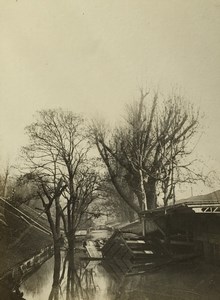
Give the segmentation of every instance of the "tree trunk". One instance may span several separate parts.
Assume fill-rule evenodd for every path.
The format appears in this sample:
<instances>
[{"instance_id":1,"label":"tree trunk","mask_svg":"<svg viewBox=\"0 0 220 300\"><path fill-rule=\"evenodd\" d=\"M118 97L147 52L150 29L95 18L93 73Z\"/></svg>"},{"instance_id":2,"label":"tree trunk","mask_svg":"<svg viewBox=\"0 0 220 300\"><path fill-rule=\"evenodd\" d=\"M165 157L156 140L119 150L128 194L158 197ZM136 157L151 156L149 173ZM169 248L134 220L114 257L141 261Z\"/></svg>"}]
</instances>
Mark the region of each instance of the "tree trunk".
<instances>
[{"instance_id":1,"label":"tree trunk","mask_svg":"<svg viewBox=\"0 0 220 300\"><path fill-rule=\"evenodd\" d=\"M146 193L144 187L144 183L143 174L142 170L139 170L140 180L140 194L141 200L140 198L141 204L140 202L141 208L142 211L147 210L148 207L146 206L148 206L147 203Z\"/></svg>"},{"instance_id":2,"label":"tree trunk","mask_svg":"<svg viewBox=\"0 0 220 300\"><path fill-rule=\"evenodd\" d=\"M149 177L147 182L145 184L145 190L147 202L147 210L154 209L157 207L157 203L156 186L156 179L152 177Z\"/></svg>"},{"instance_id":3,"label":"tree trunk","mask_svg":"<svg viewBox=\"0 0 220 300\"><path fill-rule=\"evenodd\" d=\"M60 242L61 241L57 240L55 241L54 242L54 267L53 282L53 286L55 287L59 285L60 272L61 268L61 257L60 246Z\"/></svg>"}]
</instances>

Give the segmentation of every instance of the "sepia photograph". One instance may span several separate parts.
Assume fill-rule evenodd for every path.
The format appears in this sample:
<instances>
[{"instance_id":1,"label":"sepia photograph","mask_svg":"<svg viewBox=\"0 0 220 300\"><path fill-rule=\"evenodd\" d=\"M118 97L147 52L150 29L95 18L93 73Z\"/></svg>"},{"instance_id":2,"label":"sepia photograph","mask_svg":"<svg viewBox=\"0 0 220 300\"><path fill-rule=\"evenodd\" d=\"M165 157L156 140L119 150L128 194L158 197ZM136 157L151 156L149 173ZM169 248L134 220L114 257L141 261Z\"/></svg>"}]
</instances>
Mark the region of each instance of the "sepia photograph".
<instances>
[{"instance_id":1,"label":"sepia photograph","mask_svg":"<svg viewBox=\"0 0 220 300\"><path fill-rule=\"evenodd\" d=\"M220 0L0 0L0 300L220 300L220 71Z\"/></svg>"}]
</instances>

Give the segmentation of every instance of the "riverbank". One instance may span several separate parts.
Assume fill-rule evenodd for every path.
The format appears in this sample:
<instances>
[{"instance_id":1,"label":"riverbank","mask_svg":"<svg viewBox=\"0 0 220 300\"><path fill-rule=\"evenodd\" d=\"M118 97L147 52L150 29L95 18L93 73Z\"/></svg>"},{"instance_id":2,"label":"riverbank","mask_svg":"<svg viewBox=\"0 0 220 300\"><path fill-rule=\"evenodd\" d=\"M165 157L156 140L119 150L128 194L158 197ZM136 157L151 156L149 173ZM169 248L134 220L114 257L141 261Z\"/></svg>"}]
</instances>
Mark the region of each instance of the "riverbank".
<instances>
[{"instance_id":1,"label":"riverbank","mask_svg":"<svg viewBox=\"0 0 220 300\"><path fill-rule=\"evenodd\" d=\"M52 244L52 238L50 234L33 224L28 221L21 215L12 209L8 208L4 210L4 214L7 226L0 225L0 276L15 266L32 257L36 254L42 249Z\"/></svg>"},{"instance_id":2,"label":"riverbank","mask_svg":"<svg viewBox=\"0 0 220 300\"><path fill-rule=\"evenodd\" d=\"M51 237L47 236L36 230L33 229L28 232L26 236L22 240L22 242L18 244L11 247L7 242L0 243L0 276L15 266L30 258L36 254L42 249L52 244L52 240Z\"/></svg>"}]
</instances>

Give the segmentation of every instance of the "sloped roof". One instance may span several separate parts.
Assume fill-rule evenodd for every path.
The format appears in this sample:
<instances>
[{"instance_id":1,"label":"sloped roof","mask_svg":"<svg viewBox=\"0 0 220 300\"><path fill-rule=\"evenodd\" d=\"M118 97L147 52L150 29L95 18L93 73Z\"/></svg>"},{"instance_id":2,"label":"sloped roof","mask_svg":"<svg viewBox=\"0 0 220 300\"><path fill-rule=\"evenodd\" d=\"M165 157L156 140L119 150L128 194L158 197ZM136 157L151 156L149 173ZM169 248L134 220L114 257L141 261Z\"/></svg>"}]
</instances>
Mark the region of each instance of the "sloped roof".
<instances>
[{"instance_id":1,"label":"sloped roof","mask_svg":"<svg viewBox=\"0 0 220 300\"><path fill-rule=\"evenodd\" d=\"M199 200L200 201L202 200L208 202L208 201L212 202L214 201L218 202L219 201L220 203L220 190L218 190L208 194L202 195L193 196L188 198L178 200L176 203L181 203L197 201Z\"/></svg>"},{"instance_id":2,"label":"sloped roof","mask_svg":"<svg viewBox=\"0 0 220 300\"><path fill-rule=\"evenodd\" d=\"M162 213L163 214L172 213L178 210L180 213L180 209L183 213L183 211L188 211L195 212L191 209L196 209L198 208L202 210L199 212L220 212L220 190L208 194L204 195L200 195L177 201L174 205L162 206L152 210L149 210L142 212L142 215L160 214Z\"/></svg>"}]
</instances>

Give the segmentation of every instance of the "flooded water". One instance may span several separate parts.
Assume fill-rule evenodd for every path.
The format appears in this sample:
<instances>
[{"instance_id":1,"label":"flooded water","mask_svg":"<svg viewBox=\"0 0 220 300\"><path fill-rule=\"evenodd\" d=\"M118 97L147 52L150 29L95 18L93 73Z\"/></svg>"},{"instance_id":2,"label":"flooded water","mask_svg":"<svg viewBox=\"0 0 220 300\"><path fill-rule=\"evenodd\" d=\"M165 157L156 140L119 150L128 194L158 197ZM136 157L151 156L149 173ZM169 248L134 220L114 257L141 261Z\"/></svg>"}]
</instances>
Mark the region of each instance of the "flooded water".
<instances>
[{"instance_id":1,"label":"flooded water","mask_svg":"<svg viewBox=\"0 0 220 300\"><path fill-rule=\"evenodd\" d=\"M175 264L164 265L159 268L151 268L151 264L133 264L125 260L120 260L112 259L107 261L103 260L80 260L79 257L85 255L81 249L72 259L68 258L65 252L62 252L61 279L59 284L54 285L54 261L53 257L47 261L21 284L18 291L19 296L9 299L44 300L162 300L175 300L195 300L199 299L220 300L220 269L212 265L208 265L196 260L186 261ZM101 233L93 233L95 239ZM0 294L0 300L9 300L5 298L2 299Z\"/></svg>"},{"instance_id":2,"label":"flooded water","mask_svg":"<svg viewBox=\"0 0 220 300\"><path fill-rule=\"evenodd\" d=\"M117 300L138 300L183 299L220 299L220 289L219 284L220 276L218 270L213 267L208 267L194 262L182 263L178 265L168 266L158 270L149 271L145 272L143 265L136 269L136 274L125 274L119 269L119 265L115 266L111 263L107 263L92 261L78 265L70 279L67 270L64 278L59 287L52 287L53 279L53 259L50 259L34 274L30 277L21 285L20 290L24 293L23 298L29 300L63 300Z\"/></svg>"},{"instance_id":3,"label":"flooded water","mask_svg":"<svg viewBox=\"0 0 220 300\"><path fill-rule=\"evenodd\" d=\"M68 270L64 278L59 287L58 297L56 294L56 290L52 288L53 278L53 259L51 259L45 263L40 270L39 270L25 281L21 286L20 289L24 294L24 298L28 300L65 299L75 299L79 300L88 299L100 300L107 299L112 299L111 296L109 298L109 292L113 283L113 279L111 277L97 261L93 261L84 263L80 266L78 264L78 269L74 269L75 273L71 278L72 282L67 282L69 281L68 274ZM68 285L70 286L68 291Z\"/></svg>"}]
</instances>

